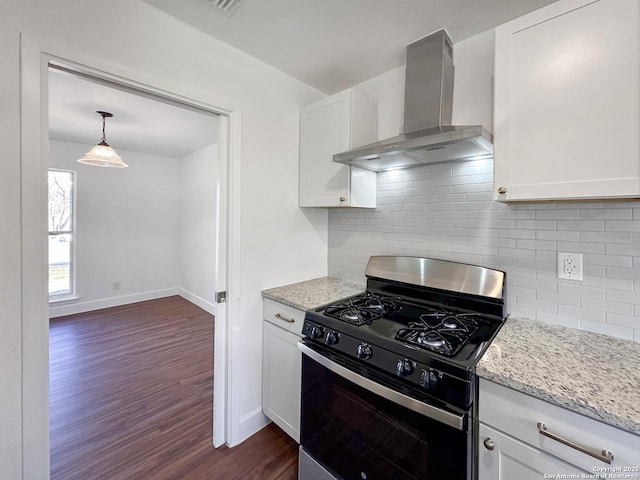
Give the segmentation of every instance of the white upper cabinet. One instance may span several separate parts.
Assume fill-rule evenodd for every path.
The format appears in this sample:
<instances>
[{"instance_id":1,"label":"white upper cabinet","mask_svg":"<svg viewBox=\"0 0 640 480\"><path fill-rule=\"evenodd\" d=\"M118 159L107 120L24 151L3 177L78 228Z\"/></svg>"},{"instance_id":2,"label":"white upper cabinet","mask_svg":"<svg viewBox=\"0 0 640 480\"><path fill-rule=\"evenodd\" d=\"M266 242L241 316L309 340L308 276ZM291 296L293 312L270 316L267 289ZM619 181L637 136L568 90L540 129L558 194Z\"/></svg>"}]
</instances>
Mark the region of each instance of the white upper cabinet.
<instances>
[{"instance_id":1,"label":"white upper cabinet","mask_svg":"<svg viewBox=\"0 0 640 480\"><path fill-rule=\"evenodd\" d=\"M495 199L501 201L625 198L640 197L639 118L639 2L635 0L561 0L496 28L494 137L495 151Z\"/></svg>"},{"instance_id":2,"label":"white upper cabinet","mask_svg":"<svg viewBox=\"0 0 640 480\"><path fill-rule=\"evenodd\" d=\"M349 89L301 108L300 174L299 206L304 207L363 207L374 208L376 204L376 173L355 167L351 167L333 162L333 155L353 148L377 141L377 107L375 103L353 89Z\"/></svg>"}]
</instances>

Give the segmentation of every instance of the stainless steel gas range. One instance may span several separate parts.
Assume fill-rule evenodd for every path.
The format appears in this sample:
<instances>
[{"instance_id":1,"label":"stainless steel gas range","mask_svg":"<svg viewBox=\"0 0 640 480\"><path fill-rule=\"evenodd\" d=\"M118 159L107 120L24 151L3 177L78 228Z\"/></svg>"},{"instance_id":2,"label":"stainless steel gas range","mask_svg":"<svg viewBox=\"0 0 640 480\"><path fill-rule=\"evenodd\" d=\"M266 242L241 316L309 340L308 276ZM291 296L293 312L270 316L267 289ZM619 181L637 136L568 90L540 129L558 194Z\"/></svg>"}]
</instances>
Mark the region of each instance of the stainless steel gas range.
<instances>
[{"instance_id":1,"label":"stainless steel gas range","mask_svg":"<svg viewBox=\"0 0 640 480\"><path fill-rule=\"evenodd\" d=\"M475 437L477 429L474 410L477 393L477 379L474 373L475 365L504 322L505 272L448 261L412 257L378 256L370 258L366 271L367 287L364 293L306 312L300 349L303 353L300 470L300 480L342 479L347 480L435 479L466 480L475 479Z\"/></svg>"}]
</instances>

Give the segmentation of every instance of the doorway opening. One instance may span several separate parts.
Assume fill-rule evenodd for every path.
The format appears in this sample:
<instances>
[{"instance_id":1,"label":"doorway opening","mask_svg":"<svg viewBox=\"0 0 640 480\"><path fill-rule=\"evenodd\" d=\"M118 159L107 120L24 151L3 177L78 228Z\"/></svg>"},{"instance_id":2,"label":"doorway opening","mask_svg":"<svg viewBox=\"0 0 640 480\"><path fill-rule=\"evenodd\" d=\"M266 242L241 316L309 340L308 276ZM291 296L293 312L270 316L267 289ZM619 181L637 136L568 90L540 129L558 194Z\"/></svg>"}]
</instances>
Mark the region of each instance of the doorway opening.
<instances>
[{"instance_id":1,"label":"doorway opening","mask_svg":"<svg viewBox=\"0 0 640 480\"><path fill-rule=\"evenodd\" d=\"M76 319L82 313L122 305L143 306L154 300L178 295L216 316L216 265L218 213L220 114L147 94L57 65L48 67L48 176L64 171L73 172L73 188L76 208L69 211L69 218L61 221L58 194L52 203L50 187L49 222L74 228L54 237L66 240L64 254L56 243L53 250L49 225L49 310L51 319L66 318L55 324L56 339L66 339L63 347L54 342L51 348L53 355L70 345L81 347L79 342L69 342L69 335L60 335L73 313ZM60 369L77 367L73 361L61 364L52 355L50 369L51 469L59 469L59 436L69 436L69 431L57 428L61 419L73 423L60 399ZM108 111L113 115L109 123L109 141L130 167L124 169L102 168L78 164L76 160L99 141L97 111ZM51 285L57 285L65 272L76 288L51 291ZM112 410L132 417L129 422L134 424L136 411L118 407ZM96 348L108 349L115 341L107 337L110 327L105 326L105 343ZM204 338L212 354L214 341L212 334ZM152 330L146 330L150 336L147 342L161 342L162 337L153 337ZM82 403L82 394L62 401ZM184 381L193 381L189 372L183 369ZM131 368L120 370L121 376L137 370ZM101 423L97 417L83 417L87 421ZM127 350L128 357L137 355L136 350ZM123 395L130 404L135 396ZM142 352L140 361L150 358ZM168 321L159 311L159 320ZM165 375L176 375L166 369ZM195 357L202 361L209 357Z\"/></svg>"},{"instance_id":2,"label":"doorway opening","mask_svg":"<svg viewBox=\"0 0 640 480\"><path fill-rule=\"evenodd\" d=\"M153 86L156 82L140 81L143 75L97 58L80 54L72 48L61 45L45 50L36 43L23 36L21 44L21 98L22 194L21 198L22 274L23 298L21 304L23 329L22 354L23 457L24 475L30 478L49 478L48 382L48 326L49 314L47 244L47 201L48 87L49 67L65 69L75 75L89 77L93 80L169 103L176 103L186 108L199 109L219 116L218 168L219 172L216 190L217 209L216 214L215 270L216 289L226 290L232 279L232 263L228 258L228 246L238 233L236 216L240 214L237 206L232 210L231 205L239 205L235 188L239 191L238 176L235 172L239 167L240 111L229 108L217 108L202 100L197 100ZM227 440L228 411L226 399L227 391L227 304L216 304L214 349L214 446L223 445ZM206 92L196 98L211 98Z\"/></svg>"}]
</instances>

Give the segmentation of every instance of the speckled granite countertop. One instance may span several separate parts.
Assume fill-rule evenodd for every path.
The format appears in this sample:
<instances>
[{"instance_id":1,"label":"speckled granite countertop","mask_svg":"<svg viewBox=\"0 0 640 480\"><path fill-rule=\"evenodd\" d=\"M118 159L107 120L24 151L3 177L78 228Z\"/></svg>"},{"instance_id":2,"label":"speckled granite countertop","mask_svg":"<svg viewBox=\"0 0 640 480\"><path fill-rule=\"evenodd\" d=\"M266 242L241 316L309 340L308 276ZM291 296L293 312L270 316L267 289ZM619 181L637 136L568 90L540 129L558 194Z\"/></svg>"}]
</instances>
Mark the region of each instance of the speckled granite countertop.
<instances>
[{"instance_id":1,"label":"speckled granite countertop","mask_svg":"<svg viewBox=\"0 0 640 480\"><path fill-rule=\"evenodd\" d=\"M640 436L640 343L618 339L590 332L552 325L542 322L523 319L509 318L478 364L476 371L480 377L571 410Z\"/></svg>"},{"instance_id":2,"label":"speckled granite countertop","mask_svg":"<svg viewBox=\"0 0 640 480\"><path fill-rule=\"evenodd\" d=\"M323 277L315 279L264 290L262 292L262 296L298 309L304 311L365 291L365 285L361 283L332 277Z\"/></svg>"}]
</instances>

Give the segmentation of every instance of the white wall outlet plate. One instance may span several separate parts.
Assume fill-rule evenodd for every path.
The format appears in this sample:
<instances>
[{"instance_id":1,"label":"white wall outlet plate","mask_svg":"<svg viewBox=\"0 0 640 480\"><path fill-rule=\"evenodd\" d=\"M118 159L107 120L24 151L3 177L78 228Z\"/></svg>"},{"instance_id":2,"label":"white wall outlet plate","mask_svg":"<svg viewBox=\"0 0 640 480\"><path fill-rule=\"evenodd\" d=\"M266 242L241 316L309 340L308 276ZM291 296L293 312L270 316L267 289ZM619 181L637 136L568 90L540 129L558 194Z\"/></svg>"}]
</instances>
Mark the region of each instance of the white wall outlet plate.
<instances>
[{"instance_id":1,"label":"white wall outlet plate","mask_svg":"<svg viewBox=\"0 0 640 480\"><path fill-rule=\"evenodd\" d=\"M570 253L558 252L558 278L563 279L577 280L581 281L583 277L582 272L582 253Z\"/></svg>"}]
</instances>

